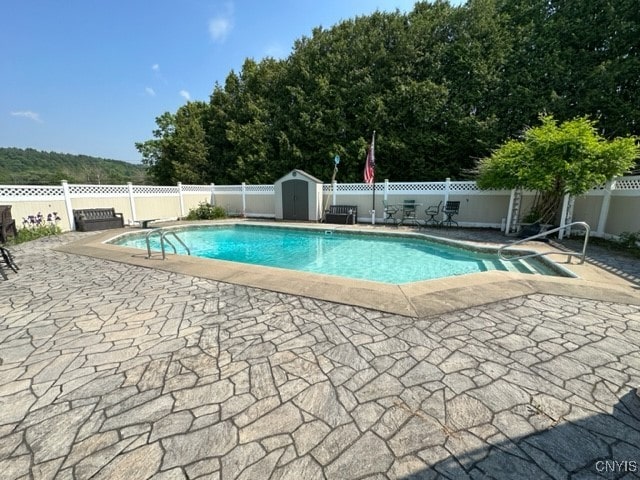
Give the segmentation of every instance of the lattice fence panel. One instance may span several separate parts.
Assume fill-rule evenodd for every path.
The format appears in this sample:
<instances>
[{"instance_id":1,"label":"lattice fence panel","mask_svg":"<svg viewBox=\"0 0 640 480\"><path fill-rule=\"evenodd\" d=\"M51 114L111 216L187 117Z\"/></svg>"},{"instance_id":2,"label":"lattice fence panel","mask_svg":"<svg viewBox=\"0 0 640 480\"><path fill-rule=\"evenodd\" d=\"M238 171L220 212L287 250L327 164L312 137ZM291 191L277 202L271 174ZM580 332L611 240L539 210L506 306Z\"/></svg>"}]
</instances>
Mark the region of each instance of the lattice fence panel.
<instances>
[{"instance_id":1,"label":"lattice fence panel","mask_svg":"<svg viewBox=\"0 0 640 480\"><path fill-rule=\"evenodd\" d=\"M212 189L212 185L182 185L182 189L183 193L210 193Z\"/></svg>"},{"instance_id":2,"label":"lattice fence panel","mask_svg":"<svg viewBox=\"0 0 640 480\"><path fill-rule=\"evenodd\" d=\"M180 193L178 187L170 186L133 186L132 189L134 195L163 196L176 196Z\"/></svg>"},{"instance_id":3,"label":"lattice fence panel","mask_svg":"<svg viewBox=\"0 0 640 480\"><path fill-rule=\"evenodd\" d=\"M219 186L216 185L214 189L214 193L236 193L241 194L242 192L242 187L241 185L237 185Z\"/></svg>"},{"instance_id":4,"label":"lattice fence panel","mask_svg":"<svg viewBox=\"0 0 640 480\"><path fill-rule=\"evenodd\" d=\"M275 189L274 185L246 185L245 188L245 192L248 194L265 194L274 193Z\"/></svg>"},{"instance_id":5,"label":"lattice fence panel","mask_svg":"<svg viewBox=\"0 0 640 480\"><path fill-rule=\"evenodd\" d=\"M128 196L129 193L127 185L69 185L69 192L71 196L82 197L106 197L113 196L117 197L122 196Z\"/></svg>"},{"instance_id":6,"label":"lattice fence panel","mask_svg":"<svg viewBox=\"0 0 640 480\"><path fill-rule=\"evenodd\" d=\"M335 192L345 194L352 193L354 194L372 191L372 185L363 183L337 183ZM376 192L384 192L384 183L376 183L375 188ZM323 192L332 192L333 190L332 184L323 184Z\"/></svg>"},{"instance_id":7,"label":"lattice fence panel","mask_svg":"<svg viewBox=\"0 0 640 480\"><path fill-rule=\"evenodd\" d=\"M40 198L63 197L64 194L62 186L30 186L28 185L12 186L3 185L5 186L0 186L0 198L19 198L23 200L35 200Z\"/></svg>"},{"instance_id":8,"label":"lattice fence panel","mask_svg":"<svg viewBox=\"0 0 640 480\"><path fill-rule=\"evenodd\" d=\"M460 192L464 192L479 191L481 190L474 181L461 181L457 182L450 182L450 191Z\"/></svg>"},{"instance_id":9,"label":"lattice fence panel","mask_svg":"<svg viewBox=\"0 0 640 480\"><path fill-rule=\"evenodd\" d=\"M446 188L446 183L442 182L395 182L388 184L390 193L423 193L444 192Z\"/></svg>"},{"instance_id":10,"label":"lattice fence panel","mask_svg":"<svg viewBox=\"0 0 640 480\"><path fill-rule=\"evenodd\" d=\"M616 180L615 187L616 190L640 190L640 176L630 176L628 177L623 177Z\"/></svg>"}]
</instances>

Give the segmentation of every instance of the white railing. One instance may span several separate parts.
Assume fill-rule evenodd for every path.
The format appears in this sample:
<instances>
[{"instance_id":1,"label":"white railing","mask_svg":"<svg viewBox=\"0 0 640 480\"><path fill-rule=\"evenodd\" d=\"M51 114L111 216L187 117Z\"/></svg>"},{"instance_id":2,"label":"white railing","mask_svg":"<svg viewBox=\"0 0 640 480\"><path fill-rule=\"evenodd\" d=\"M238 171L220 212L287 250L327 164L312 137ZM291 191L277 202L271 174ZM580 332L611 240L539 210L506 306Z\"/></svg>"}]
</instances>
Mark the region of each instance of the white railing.
<instances>
[{"instance_id":1,"label":"white railing","mask_svg":"<svg viewBox=\"0 0 640 480\"><path fill-rule=\"evenodd\" d=\"M579 258L579 264L583 264L586 257L586 251L590 234L590 226L584 222L573 222L569 224L564 224L559 227L541 232L502 246L498 250L498 256L500 260L513 262L536 257L556 254L561 255L567 255L567 263L571 263L571 257L575 256ZM565 251L552 250L540 252L540 251L523 253L517 250L509 250L518 245L524 243L542 238L546 238L549 234L556 233L575 226L581 226L585 231L583 243L581 252ZM515 256L508 256L504 254L508 252L513 254L517 252L522 254Z\"/></svg>"}]
</instances>

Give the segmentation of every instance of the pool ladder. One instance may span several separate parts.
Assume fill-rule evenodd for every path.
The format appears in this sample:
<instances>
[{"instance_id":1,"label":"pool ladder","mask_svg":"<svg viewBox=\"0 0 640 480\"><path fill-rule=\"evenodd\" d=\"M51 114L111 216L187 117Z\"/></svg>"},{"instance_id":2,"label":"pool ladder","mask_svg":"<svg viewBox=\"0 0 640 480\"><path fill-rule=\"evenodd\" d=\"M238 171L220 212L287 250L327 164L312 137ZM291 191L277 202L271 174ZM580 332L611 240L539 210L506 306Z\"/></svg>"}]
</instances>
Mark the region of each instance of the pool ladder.
<instances>
[{"instance_id":1,"label":"pool ladder","mask_svg":"<svg viewBox=\"0 0 640 480\"><path fill-rule=\"evenodd\" d=\"M542 232L537 234L517 241L513 243L503 245L498 250L498 257L504 261L516 261L541 256L554 254L567 255L567 263L571 263L571 256L579 257L579 264L583 264L585 260L587 246L590 233L590 226L585 222L576 221L547 231ZM503 254L507 249L516 245L540 238L545 237L550 234L573 226L580 226L585 229L585 233L583 245L581 252L574 252L570 251L566 252L551 251L537 252L514 257L505 257Z\"/></svg>"},{"instance_id":2,"label":"pool ladder","mask_svg":"<svg viewBox=\"0 0 640 480\"><path fill-rule=\"evenodd\" d=\"M172 248L175 254L177 254L177 250L175 246L167 237L167 235L173 236L177 242L181 244L184 248L189 256L190 254L190 250L187 246L178 236L175 231L170 230L166 230L159 228L161 229L153 229L148 232L145 237L147 250L147 258L151 258L151 254L150 237L157 232L160 236L160 241L162 256L162 260L166 259L166 255L165 242Z\"/></svg>"}]
</instances>

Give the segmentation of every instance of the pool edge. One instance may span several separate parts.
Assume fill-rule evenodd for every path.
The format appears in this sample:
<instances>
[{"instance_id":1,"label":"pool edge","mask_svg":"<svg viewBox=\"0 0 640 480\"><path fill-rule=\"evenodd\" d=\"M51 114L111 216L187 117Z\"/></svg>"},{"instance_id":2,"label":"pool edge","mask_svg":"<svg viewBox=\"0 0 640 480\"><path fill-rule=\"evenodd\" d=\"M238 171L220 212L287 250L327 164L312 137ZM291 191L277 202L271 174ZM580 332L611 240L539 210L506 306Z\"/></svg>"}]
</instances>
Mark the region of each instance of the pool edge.
<instances>
[{"instance_id":1,"label":"pool edge","mask_svg":"<svg viewBox=\"0 0 640 480\"><path fill-rule=\"evenodd\" d=\"M163 262L158 256L148 260L144 251L102 243L132 229L123 229L105 231L56 247L57 251L99 258L112 261L234 284L351 305L413 317L423 317L450 312L535 293L550 294L565 294L575 297L640 305L640 293L630 284L593 265L569 265L570 270L580 278L534 276L520 273L496 271L469 274L438 280L429 280L401 285L394 285L266 267L190 257L169 255Z\"/></svg>"}]
</instances>

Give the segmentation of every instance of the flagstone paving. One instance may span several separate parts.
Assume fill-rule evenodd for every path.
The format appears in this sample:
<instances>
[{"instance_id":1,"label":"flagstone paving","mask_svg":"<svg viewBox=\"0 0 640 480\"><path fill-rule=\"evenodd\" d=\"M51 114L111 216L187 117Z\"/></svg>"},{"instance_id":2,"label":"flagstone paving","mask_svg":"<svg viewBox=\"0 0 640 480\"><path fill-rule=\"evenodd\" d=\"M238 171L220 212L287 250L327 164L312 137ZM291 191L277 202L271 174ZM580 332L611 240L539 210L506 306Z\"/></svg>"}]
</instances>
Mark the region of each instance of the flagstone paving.
<instances>
[{"instance_id":1,"label":"flagstone paving","mask_svg":"<svg viewBox=\"0 0 640 480\"><path fill-rule=\"evenodd\" d=\"M13 247L14 257L22 270L0 284L0 477L4 479L189 479L524 478L637 478L640 473L640 337L640 307L554 295L531 295L437 316L418 319L53 251L51 247L80 237L74 233Z\"/></svg>"}]
</instances>

